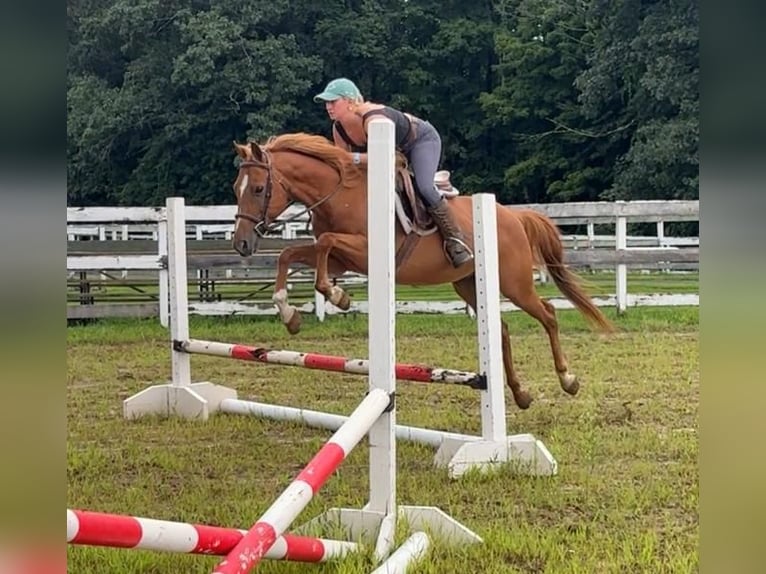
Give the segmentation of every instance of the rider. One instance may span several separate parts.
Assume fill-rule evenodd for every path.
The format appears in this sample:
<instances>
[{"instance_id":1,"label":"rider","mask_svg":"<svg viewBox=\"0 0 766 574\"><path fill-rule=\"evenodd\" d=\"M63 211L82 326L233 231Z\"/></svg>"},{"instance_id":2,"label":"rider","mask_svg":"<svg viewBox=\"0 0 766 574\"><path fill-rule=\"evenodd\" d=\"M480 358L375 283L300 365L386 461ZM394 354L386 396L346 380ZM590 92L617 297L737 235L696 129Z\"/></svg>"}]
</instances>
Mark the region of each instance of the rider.
<instances>
[{"instance_id":1,"label":"rider","mask_svg":"<svg viewBox=\"0 0 766 574\"><path fill-rule=\"evenodd\" d=\"M419 193L444 239L444 247L454 267L458 267L472 260L473 255L454 219L447 202L435 187L434 180L441 154L441 137L431 123L390 107L364 100L359 88L350 79L338 78L328 83L323 92L314 97L315 102L324 101L327 113L333 122L332 131L335 144L352 153L354 164L367 164L367 120L376 115L381 115L393 121L395 128L396 148L405 155L413 171Z\"/></svg>"}]
</instances>

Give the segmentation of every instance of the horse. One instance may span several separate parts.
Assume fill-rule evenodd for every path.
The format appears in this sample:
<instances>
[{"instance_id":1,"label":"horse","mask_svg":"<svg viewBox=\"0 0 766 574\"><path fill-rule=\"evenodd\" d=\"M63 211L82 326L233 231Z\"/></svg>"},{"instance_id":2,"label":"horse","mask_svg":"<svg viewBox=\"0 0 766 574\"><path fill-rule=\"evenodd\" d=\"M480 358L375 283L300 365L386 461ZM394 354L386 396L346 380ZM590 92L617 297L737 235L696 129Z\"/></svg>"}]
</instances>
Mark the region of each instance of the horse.
<instances>
[{"instance_id":1,"label":"horse","mask_svg":"<svg viewBox=\"0 0 766 574\"><path fill-rule=\"evenodd\" d=\"M237 203L232 247L244 258L257 252L260 237L267 233L273 222L293 203L303 204L310 211L314 243L286 247L279 255L273 297L280 317L291 335L300 331L300 312L288 302L286 283L290 265L301 263L316 270L315 289L343 311L350 307L349 295L330 279L347 271L367 275L367 186L366 167L354 164L350 153L336 146L323 136L301 133L289 133L271 137L263 146L251 141L243 144L232 142L239 161L237 177L233 185ZM499 290L508 300L540 322L547 333L560 386L568 395L576 395L580 386L577 376L571 372L561 347L555 309L551 303L539 297L534 286L533 267L545 267L559 289L597 330L612 332L614 327L593 303L579 282L579 278L564 265L562 244L558 228L552 220L536 211L499 205L497 211L497 245L499 262ZM476 292L473 260L455 269L447 259L439 233L421 236L395 272L397 284L416 285L452 284L455 291L472 309L476 309ZM501 319L502 349L505 378L519 409L527 409L532 401L530 394L524 389L514 368L508 326ZM468 196L459 195L448 200L469 245L473 247L472 199ZM396 226L396 248L400 250L406 238L400 224Z\"/></svg>"}]
</instances>

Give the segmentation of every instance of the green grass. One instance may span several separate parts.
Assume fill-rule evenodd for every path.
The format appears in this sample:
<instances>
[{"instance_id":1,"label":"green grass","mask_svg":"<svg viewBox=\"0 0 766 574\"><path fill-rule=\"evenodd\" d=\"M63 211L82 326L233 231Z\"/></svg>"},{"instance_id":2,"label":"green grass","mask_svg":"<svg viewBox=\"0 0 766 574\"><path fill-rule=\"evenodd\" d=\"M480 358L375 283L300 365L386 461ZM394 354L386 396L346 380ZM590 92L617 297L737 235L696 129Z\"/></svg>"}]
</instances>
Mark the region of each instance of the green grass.
<instances>
[{"instance_id":1,"label":"green grass","mask_svg":"<svg viewBox=\"0 0 766 574\"><path fill-rule=\"evenodd\" d=\"M576 312L559 311L563 345L573 370L582 378L582 392L573 399L559 389L546 337L535 321L520 313L506 314L513 336L514 359L524 383L536 400L528 411L520 411L506 397L508 433L531 432L544 441L559 462L559 475L551 478L516 477L507 472L449 480L445 471L432 467L433 449L406 443L398 443L398 502L437 506L485 538L482 546L449 547L438 541L413 573L485 572L490 573L681 573L698 571L698 504L699 308L637 308L620 317L606 310L620 330L613 336L594 335ZM154 321L111 320L68 328L68 378L67 503L69 507L246 528L258 518L332 433L296 425L219 414L206 423L155 419L126 422L121 418L121 401L150 384L166 381L170 375L168 333ZM240 397L347 414L363 398L367 383L362 377L198 356L192 357L193 377L237 388ZM367 357L367 316L335 316L322 323L306 316L302 332L291 338L274 318L190 318L192 337L357 357ZM469 370L477 369L476 323L463 315L451 316L401 316L397 318L397 360ZM475 391L449 386L399 383L397 415L400 423L470 433L480 432L478 395ZM79 572L210 573L218 558L69 546L69 571ZM297 520L296 526L332 507L362 507L367 499L367 447L362 442ZM339 563L312 566L265 562L257 570L272 573L305 572L347 574L373 571L369 551Z\"/></svg>"}]
</instances>

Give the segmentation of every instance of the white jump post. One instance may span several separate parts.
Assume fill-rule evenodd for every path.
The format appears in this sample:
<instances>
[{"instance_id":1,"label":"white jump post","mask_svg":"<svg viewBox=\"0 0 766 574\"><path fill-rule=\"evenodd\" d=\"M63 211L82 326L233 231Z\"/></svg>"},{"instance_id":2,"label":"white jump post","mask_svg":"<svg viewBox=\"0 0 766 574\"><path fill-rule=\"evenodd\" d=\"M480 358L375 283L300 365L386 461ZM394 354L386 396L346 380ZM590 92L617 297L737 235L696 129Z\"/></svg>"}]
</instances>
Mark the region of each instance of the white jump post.
<instances>
[{"instance_id":1,"label":"white jump post","mask_svg":"<svg viewBox=\"0 0 766 574\"><path fill-rule=\"evenodd\" d=\"M505 388L501 340L499 274L498 264L496 198L491 193L473 194L473 216L478 336L480 360L480 372L487 377L487 388L481 391L481 408L482 436L466 439L445 437L436 455L436 465L447 467L451 477L457 478L472 468L485 471L494 466L511 463L517 473L543 476L557 474L557 463L543 443L530 434L506 435Z\"/></svg>"},{"instance_id":2,"label":"white jump post","mask_svg":"<svg viewBox=\"0 0 766 574\"><path fill-rule=\"evenodd\" d=\"M223 399L236 398L237 394L235 390L208 382L191 383L190 355L172 350L172 383L150 386L122 402L124 417L130 419L149 414L167 416L173 415L188 418L207 420L210 414L215 412ZM185 207L183 198L170 198L166 199L169 291L171 347L174 340L185 340L189 338L187 269L185 220ZM160 226L160 241L162 231Z\"/></svg>"}]
</instances>

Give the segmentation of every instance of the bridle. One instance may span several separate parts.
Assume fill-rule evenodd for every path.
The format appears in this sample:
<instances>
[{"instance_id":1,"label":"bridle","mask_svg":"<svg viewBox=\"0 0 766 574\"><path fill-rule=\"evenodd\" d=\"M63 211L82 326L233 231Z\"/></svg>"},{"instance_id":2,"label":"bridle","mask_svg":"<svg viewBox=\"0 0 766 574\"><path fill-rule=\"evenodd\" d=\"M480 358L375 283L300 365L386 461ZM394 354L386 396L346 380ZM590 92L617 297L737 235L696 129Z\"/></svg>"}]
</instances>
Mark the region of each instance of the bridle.
<instances>
[{"instance_id":1,"label":"bridle","mask_svg":"<svg viewBox=\"0 0 766 574\"><path fill-rule=\"evenodd\" d=\"M240 211L239 205L234 219L244 219L253 223L255 233L262 237L271 230L269 225L268 216L268 210L272 195L273 181L273 167L268 152L262 150L265 160L264 162L256 160L244 160L239 164L238 169L242 170L243 168L254 167L266 170L267 176L264 191L264 197L262 211L259 218L250 214ZM277 181L284 189L288 197L292 197L289 192L289 188L277 173ZM294 203L291 200L290 204Z\"/></svg>"},{"instance_id":2,"label":"bridle","mask_svg":"<svg viewBox=\"0 0 766 574\"><path fill-rule=\"evenodd\" d=\"M266 170L267 176L264 191L264 198L261 213L259 217L240 211L239 204L235 219L244 219L254 224L254 232L261 237L275 230L289 222L314 209L329 199L342 188L342 175L339 171L339 181L334 191L288 219L272 225L268 222L268 212L271 199L274 178L283 189L290 200L286 208L295 203L290 187L281 176L271 162L271 156L269 152L262 148L260 149L266 161L259 161L254 159L241 161L238 167L239 170L250 167L254 167ZM319 159L314 156L297 150L288 150L315 159Z\"/></svg>"}]
</instances>

